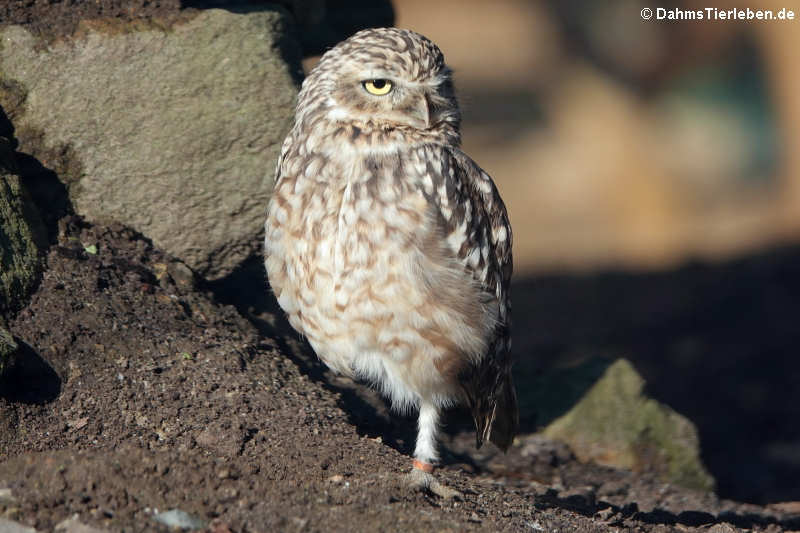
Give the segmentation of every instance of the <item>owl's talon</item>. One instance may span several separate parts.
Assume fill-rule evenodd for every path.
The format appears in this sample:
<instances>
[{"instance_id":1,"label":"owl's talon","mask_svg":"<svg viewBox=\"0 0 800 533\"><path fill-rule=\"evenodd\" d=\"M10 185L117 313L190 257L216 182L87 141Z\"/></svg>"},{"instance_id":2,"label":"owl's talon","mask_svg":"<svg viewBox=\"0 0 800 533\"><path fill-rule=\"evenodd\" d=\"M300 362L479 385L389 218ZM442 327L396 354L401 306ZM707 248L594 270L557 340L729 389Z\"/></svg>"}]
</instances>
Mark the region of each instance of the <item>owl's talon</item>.
<instances>
[{"instance_id":1,"label":"owl's talon","mask_svg":"<svg viewBox=\"0 0 800 533\"><path fill-rule=\"evenodd\" d=\"M463 501L463 494L456 490L450 488L438 481L433 474L417 468L413 468L409 473L405 475L405 482L411 489L427 491L434 495L446 500L451 499L455 499Z\"/></svg>"}]
</instances>

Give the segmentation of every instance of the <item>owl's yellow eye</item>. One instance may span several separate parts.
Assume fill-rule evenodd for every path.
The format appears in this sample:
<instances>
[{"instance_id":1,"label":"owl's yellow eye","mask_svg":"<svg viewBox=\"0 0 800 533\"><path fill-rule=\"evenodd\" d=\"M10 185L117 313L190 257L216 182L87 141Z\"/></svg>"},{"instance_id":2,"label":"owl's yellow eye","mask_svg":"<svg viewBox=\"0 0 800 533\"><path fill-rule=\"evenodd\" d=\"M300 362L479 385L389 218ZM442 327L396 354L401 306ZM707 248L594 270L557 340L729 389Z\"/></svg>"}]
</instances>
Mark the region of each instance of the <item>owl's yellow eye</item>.
<instances>
[{"instance_id":1,"label":"owl's yellow eye","mask_svg":"<svg viewBox=\"0 0 800 533\"><path fill-rule=\"evenodd\" d=\"M372 80L367 80L362 83L366 91L373 95L382 96L388 94L392 90L393 86L392 82L387 79L374 79Z\"/></svg>"}]
</instances>

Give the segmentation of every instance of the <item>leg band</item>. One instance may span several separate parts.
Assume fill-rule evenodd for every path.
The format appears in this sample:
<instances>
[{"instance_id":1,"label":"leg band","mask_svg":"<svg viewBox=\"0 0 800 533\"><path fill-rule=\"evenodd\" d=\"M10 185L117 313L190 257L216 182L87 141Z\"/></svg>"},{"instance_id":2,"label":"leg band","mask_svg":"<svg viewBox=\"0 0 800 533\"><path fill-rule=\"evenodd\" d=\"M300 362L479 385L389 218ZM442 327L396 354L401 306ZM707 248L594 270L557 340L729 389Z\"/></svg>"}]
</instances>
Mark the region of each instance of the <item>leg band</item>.
<instances>
[{"instance_id":1,"label":"leg band","mask_svg":"<svg viewBox=\"0 0 800 533\"><path fill-rule=\"evenodd\" d=\"M432 473L434 468L433 464L421 461L414 459L413 462L413 468L420 470L427 473Z\"/></svg>"}]
</instances>

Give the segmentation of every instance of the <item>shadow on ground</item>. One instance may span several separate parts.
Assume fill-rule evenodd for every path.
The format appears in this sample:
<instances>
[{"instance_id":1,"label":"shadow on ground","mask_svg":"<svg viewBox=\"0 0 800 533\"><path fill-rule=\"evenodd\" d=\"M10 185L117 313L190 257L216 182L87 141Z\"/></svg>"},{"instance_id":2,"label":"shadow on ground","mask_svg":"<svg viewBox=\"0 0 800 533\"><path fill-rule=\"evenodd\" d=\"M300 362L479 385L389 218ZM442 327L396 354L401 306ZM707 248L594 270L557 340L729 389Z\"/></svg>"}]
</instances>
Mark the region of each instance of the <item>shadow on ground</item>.
<instances>
[{"instance_id":1,"label":"shadow on ground","mask_svg":"<svg viewBox=\"0 0 800 533\"><path fill-rule=\"evenodd\" d=\"M47 361L37 354L33 348L24 342L18 341L18 349L15 355L14 364L0 378L0 398L10 403L37 404L44 404L55 400L61 392L61 378Z\"/></svg>"},{"instance_id":2,"label":"shadow on ground","mask_svg":"<svg viewBox=\"0 0 800 533\"><path fill-rule=\"evenodd\" d=\"M721 497L760 503L800 499L800 388L800 361L798 357L800 304L800 246L773 249L728 262L713 264L690 264L674 270L656 273L605 272L588 275L549 275L517 280L513 289L516 374L521 399L523 432L536 430L535 408L526 389L545 372L572 366L596 356L629 358L648 382L648 393L691 419L699 429L703 458L718 483L718 492Z\"/></svg>"}]
</instances>

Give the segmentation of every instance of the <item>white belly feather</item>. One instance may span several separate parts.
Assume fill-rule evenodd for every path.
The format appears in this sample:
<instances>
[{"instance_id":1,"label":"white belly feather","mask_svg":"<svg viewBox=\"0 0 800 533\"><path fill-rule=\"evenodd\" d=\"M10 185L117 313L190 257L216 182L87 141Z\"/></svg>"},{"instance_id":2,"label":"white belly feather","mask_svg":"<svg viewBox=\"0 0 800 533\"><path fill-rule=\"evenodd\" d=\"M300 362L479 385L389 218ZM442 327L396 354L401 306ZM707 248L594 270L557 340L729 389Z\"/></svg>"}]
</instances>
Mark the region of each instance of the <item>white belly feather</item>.
<instances>
[{"instance_id":1,"label":"white belly feather","mask_svg":"<svg viewBox=\"0 0 800 533\"><path fill-rule=\"evenodd\" d=\"M480 305L480 295L469 293L474 284L455 260L443 259L440 248L426 249L426 243L439 240L433 217L429 216L429 204L421 189L395 184L369 184L365 181L343 180L298 187L292 179L279 181L271 202L266 227L266 268L273 290L293 327L305 335L322 361L336 371L375 382L399 410L418 405L420 397L440 405L452 402L459 394L455 373L454 358L477 357L485 350L486 330L493 326L497 312ZM462 299L469 309L453 311ZM438 294L438 285L448 285ZM486 318L464 316L476 313Z\"/></svg>"}]
</instances>

